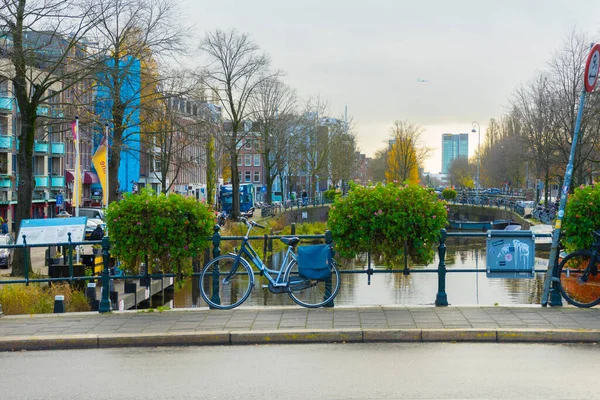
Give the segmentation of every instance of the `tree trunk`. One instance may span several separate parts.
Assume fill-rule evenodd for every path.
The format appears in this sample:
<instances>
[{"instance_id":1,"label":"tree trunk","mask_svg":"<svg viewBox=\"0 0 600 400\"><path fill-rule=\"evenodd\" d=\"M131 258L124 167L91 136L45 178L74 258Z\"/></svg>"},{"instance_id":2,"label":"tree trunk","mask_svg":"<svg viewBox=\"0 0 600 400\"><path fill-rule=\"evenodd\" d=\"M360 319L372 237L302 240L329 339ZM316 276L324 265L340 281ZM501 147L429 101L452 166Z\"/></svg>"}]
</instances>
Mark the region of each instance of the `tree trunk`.
<instances>
[{"instance_id":1,"label":"tree trunk","mask_svg":"<svg viewBox=\"0 0 600 400\"><path fill-rule=\"evenodd\" d=\"M33 170L33 151L35 135L36 117L35 110L32 114L30 110L21 109L21 131L19 136L20 146L20 150L17 156L17 161L19 174L18 187L18 204L16 214L15 225L18 230L22 220L30 218L33 193L35 185ZM23 249L15 249L14 254L11 276L24 276L25 268L25 259Z\"/></svg>"},{"instance_id":2,"label":"tree trunk","mask_svg":"<svg viewBox=\"0 0 600 400\"><path fill-rule=\"evenodd\" d=\"M121 149L121 133L117 134L117 129L115 129L115 133L114 138L113 145L110 149L110 154L108 167L109 179L109 204L119 199L119 188L118 172L120 163Z\"/></svg>"},{"instance_id":3,"label":"tree trunk","mask_svg":"<svg viewBox=\"0 0 600 400\"><path fill-rule=\"evenodd\" d=\"M232 157L231 167L232 173L231 179L232 181L232 211L230 216L233 221L237 221L237 220L240 215L240 197L239 193L240 193L238 172L237 161L237 157Z\"/></svg>"}]
</instances>

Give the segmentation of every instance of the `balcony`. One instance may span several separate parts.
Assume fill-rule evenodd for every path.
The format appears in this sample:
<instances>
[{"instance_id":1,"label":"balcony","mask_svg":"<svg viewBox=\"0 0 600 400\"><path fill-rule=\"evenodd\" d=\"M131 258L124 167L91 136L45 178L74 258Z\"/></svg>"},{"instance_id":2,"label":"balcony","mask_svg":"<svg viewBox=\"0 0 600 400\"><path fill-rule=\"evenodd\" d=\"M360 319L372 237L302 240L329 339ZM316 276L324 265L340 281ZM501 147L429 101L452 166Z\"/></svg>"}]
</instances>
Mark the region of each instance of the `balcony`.
<instances>
[{"instance_id":1,"label":"balcony","mask_svg":"<svg viewBox=\"0 0 600 400\"><path fill-rule=\"evenodd\" d=\"M0 113L8 113L12 112L13 108L13 98L11 97L4 96L0 96Z\"/></svg>"},{"instance_id":2,"label":"balcony","mask_svg":"<svg viewBox=\"0 0 600 400\"><path fill-rule=\"evenodd\" d=\"M48 116L49 114L49 110L48 106L41 106L41 105L37 107L36 112L37 116Z\"/></svg>"},{"instance_id":3,"label":"balcony","mask_svg":"<svg viewBox=\"0 0 600 400\"><path fill-rule=\"evenodd\" d=\"M0 135L0 150L11 150L12 148L12 141L13 137L11 136Z\"/></svg>"},{"instance_id":4,"label":"balcony","mask_svg":"<svg viewBox=\"0 0 600 400\"><path fill-rule=\"evenodd\" d=\"M51 187L54 188L63 188L65 185L65 177L63 176L52 176L51 179Z\"/></svg>"},{"instance_id":5,"label":"balcony","mask_svg":"<svg viewBox=\"0 0 600 400\"><path fill-rule=\"evenodd\" d=\"M43 188L47 188L48 186L48 177L46 176L35 175L35 189Z\"/></svg>"},{"instance_id":6,"label":"balcony","mask_svg":"<svg viewBox=\"0 0 600 400\"><path fill-rule=\"evenodd\" d=\"M47 142L42 141L38 141L36 140L34 144L34 152L41 153L47 153L48 151L49 146Z\"/></svg>"},{"instance_id":7,"label":"balcony","mask_svg":"<svg viewBox=\"0 0 600 400\"><path fill-rule=\"evenodd\" d=\"M4 175L6 176L0 176L0 188L11 188L12 186L12 182L10 178L11 177Z\"/></svg>"},{"instance_id":8,"label":"balcony","mask_svg":"<svg viewBox=\"0 0 600 400\"><path fill-rule=\"evenodd\" d=\"M52 142L51 145L51 153L54 155L64 155L65 153L65 144L61 142Z\"/></svg>"}]
</instances>

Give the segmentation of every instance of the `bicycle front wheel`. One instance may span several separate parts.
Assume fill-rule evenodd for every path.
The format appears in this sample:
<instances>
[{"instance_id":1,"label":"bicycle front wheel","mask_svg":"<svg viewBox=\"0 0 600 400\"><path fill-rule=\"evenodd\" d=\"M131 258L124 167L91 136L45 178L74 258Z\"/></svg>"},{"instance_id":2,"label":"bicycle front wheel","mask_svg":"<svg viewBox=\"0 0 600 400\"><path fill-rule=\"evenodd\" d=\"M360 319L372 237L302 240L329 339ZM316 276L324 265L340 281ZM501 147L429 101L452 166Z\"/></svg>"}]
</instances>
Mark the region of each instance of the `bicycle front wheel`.
<instances>
[{"instance_id":1,"label":"bicycle front wheel","mask_svg":"<svg viewBox=\"0 0 600 400\"><path fill-rule=\"evenodd\" d=\"M289 295L294 302L304 307L313 308L323 307L332 301L338 293L340 288L340 274L335 262L332 263L330 277L323 280L314 280L303 277L299 274L297 261L293 260L286 273L285 279L288 284L286 288Z\"/></svg>"},{"instance_id":2,"label":"bicycle front wheel","mask_svg":"<svg viewBox=\"0 0 600 400\"><path fill-rule=\"evenodd\" d=\"M564 298L571 304L576 306L585 308L594 306L600 303L600 277L597 273L597 265L590 263L593 257L593 253L589 251L577 251L567 255L560 263L558 271L560 279L559 289Z\"/></svg>"},{"instance_id":3,"label":"bicycle front wheel","mask_svg":"<svg viewBox=\"0 0 600 400\"><path fill-rule=\"evenodd\" d=\"M249 297L253 284L253 273L251 267L245 259L241 258L235 266L236 255L224 255L215 258L205 265L201 272L199 282L201 295L210 307L221 309L232 309L243 303ZM237 269L232 273L234 267Z\"/></svg>"}]
</instances>

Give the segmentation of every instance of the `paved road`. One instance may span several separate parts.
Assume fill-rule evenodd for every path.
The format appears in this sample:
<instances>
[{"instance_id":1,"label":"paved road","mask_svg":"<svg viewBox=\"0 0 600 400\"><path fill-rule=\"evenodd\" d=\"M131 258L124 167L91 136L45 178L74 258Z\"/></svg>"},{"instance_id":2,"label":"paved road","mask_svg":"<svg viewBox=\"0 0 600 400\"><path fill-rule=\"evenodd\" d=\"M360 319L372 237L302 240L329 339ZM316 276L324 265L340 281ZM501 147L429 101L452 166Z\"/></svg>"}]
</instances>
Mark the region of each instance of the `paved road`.
<instances>
[{"instance_id":1,"label":"paved road","mask_svg":"<svg viewBox=\"0 0 600 400\"><path fill-rule=\"evenodd\" d=\"M458 398L515 399L598 399L597 363L600 358L600 348L594 345L447 343L370 343L366 344L334 344L231 346L134 348L130 349L74 350L58 352L32 352L0 353L2 399L271 399L434 399Z\"/></svg>"},{"instance_id":2,"label":"paved road","mask_svg":"<svg viewBox=\"0 0 600 400\"><path fill-rule=\"evenodd\" d=\"M79 348L98 348L124 346L193 345L266 343L365 342L387 341L392 342L468 341L487 342L600 342L600 308L582 309L571 307L544 308L540 306L500 307L465 306L433 307L376 306L372 307L336 307L332 309L307 309L290 305L290 307L243 307L230 311L211 310L204 308L174 310L162 312L127 311L101 314L97 313L84 313L26 316L5 316L0 319L0 350Z\"/></svg>"}]
</instances>

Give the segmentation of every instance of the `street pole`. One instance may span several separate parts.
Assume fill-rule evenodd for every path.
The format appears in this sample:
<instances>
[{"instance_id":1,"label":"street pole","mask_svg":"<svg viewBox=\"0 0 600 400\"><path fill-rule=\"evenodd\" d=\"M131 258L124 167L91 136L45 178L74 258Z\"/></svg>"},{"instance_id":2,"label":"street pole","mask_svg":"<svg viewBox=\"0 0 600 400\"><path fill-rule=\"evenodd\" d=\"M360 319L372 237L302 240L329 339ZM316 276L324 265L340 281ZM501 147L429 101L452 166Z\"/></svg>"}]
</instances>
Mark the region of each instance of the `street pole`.
<instances>
[{"instance_id":1,"label":"street pole","mask_svg":"<svg viewBox=\"0 0 600 400\"><path fill-rule=\"evenodd\" d=\"M480 178L480 125L477 121L473 121L472 126L473 126L472 131L474 134L475 130L475 125L477 125L478 140L477 155L478 158L477 163L477 171L476 192L476 203L479 204L479 200Z\"/></svg>"}]
</instances>

